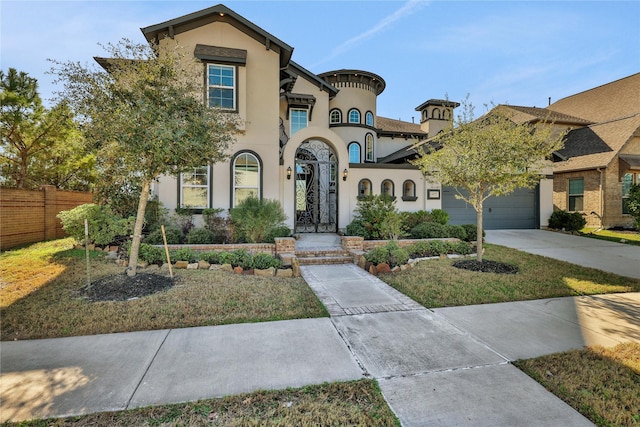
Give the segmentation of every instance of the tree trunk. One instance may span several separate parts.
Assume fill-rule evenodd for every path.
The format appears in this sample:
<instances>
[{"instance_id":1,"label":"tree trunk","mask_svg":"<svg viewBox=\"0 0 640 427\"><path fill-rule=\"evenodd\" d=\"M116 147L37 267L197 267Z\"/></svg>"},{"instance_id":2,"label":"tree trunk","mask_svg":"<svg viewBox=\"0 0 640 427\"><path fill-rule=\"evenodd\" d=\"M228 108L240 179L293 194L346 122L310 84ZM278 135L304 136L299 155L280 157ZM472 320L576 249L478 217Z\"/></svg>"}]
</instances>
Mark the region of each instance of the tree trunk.
<instances>
[{"instance_id":1,"label":"tree trunk","mask_svg":"<svg viewBox=\"0 0 640 427\"><path fill-rule=\"evenodd\" d=\"M477 246L477 260L482 263L483 257L483 201L480 199L476 207L477 211L477 234L476 238Z\"/></svg>"},{"instance_id":2,"label":"tree trunk","mask_svg":"<svg viewBox=\"0 0 640 427\"><path fill-rule=\"evenodd\" d=\"M129 265L127 269L127 275L131 277L135 276L138 262L138 256L141 240L146 208L150 193L151 181L143 181L142 189L138 205L137 214L134 229L129 261Z\"/></svg>"}]
</instances>

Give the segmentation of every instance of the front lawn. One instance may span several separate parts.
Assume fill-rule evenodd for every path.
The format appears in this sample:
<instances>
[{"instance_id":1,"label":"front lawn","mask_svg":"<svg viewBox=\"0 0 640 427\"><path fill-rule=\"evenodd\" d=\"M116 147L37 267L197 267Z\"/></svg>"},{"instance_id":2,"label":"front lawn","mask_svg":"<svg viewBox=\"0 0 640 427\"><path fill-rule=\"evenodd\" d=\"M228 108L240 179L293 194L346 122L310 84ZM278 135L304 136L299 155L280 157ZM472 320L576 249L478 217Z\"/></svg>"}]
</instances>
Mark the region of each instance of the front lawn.
<instances>
[{"instance_id":1,"label":"front lawn","mask_svg":"<svg viewBox=\"0 0 640 427\"><path fill-rule=\"evenodd\" d=\"M514 362L514 364L549 390L599 426L640 426L640 343L626 343L607 349L600 347L589 348L550 355L528 360Z\"/></svg>"},{"instance_id":2,"label":"front lawn","mask_svg":"<svg viewBox=\"0 0 640 427\"><path fill-rule=\"evenodd\" d=\"M210 399L181 404L165 405L115 412L106 412L77 417L31 421L13 424L22 427L47 427L130 426L306 426L324 425L329 426L400 426L399 422L384 400L377 384L374 380L360 380L351 382L326 384L295 389L272 391L261 391L216 399Z\"/></svg>"},{"instance_id":3,"label":"front lawn","mask_svg":"<svg viewBox=\"0 0 640 427\"><path fill-rule=\"evenodd\" d=\"M498 261L518 266L519 272L515 274L479 273L452 267L453 260L447 259L424 261L407 271L391 274L380 275L381 279L424 306L429 308L539 299L558 297L623 292L640 291L640 280L625 277L541 256L526 253L500 246L486 244L484 259Z\"/></svg>"},{"instance_id":4,"label":"front lawn","mask_svg":"<svg viewBox=\"0 0 640 427\"><path fill-rule=\"evenodd\" d=\"M175 271L176 278L175 285L167 290L130 301L91 302L81 295L80 291L86 284L86 266L83 251L71 249L72 240L63 240L41 243L19 250L0 254L0 274L4 282L0 290L1 340L48 338L159 329L318 317L328 316L326 310L302 278L287 278L244 276L221 271L183 270ZM93 253L90 272L92 282L107 275L124 274L124 268L106 260L98 253ZM169 272L155 270L162 275Z\"/></svg>"},{"instance_id":5,"label":"front lawn","mask_svg":"<svg viewBox=\"0 0 640 427\"><path fill-rule=\"evenodd\" d=\"M585 228L580 231L581 236L610 241L640 246L640 231L622 230L598 230L591 228Z\"/></svg>"}]
</instances>

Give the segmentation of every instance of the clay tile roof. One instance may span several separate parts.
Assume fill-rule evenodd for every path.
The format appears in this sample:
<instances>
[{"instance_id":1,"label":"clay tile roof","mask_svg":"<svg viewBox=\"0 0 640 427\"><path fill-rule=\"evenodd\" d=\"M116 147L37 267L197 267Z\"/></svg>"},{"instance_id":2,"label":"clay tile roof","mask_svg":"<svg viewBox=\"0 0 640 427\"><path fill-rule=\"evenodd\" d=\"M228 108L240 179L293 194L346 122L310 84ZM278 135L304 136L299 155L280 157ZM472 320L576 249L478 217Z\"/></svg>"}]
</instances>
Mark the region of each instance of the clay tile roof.
<instances>
[{"instance_id":1,"label":"clay tile roof","mask_svg":"<svg viewBox=\"0 0 640 427\"><path fill-rule=\"evenodd\" d=\"M629 116L636 113L640 113L640 72L632 75L559 100L549 106L549 110L584 118L593 122L602 122Z\"/></svg>"},{"instance_id":2,"label":"clay tile roof","mask_svg":"<svg viewBox=\"0 0 640 427\"><path fill-rule=\"evenodd\" d=\"M393 119L377 116L376 119L376 127L383 133L395 133L399 134L404 133L404 134L421 135L427 136L426 132L422 131L419 124L411 123Z\"/></svg>"},{"instance_id":3,"label":"clay tile roof","mask_svg":"<svg viewBox=\"0 0 640 427\"><path fill-rule=\"evenodd\" d=\"M627 142L633 137L640 137L640 113L628 117L592 125L587 128L569 132L563 151L569 155L575 155L567 160L554 163L554 172L563 172L607 167ZM598 151L601 149L605 150L603 143L610 149L606 151ZM579 147L584 143L587 147Z\"/></svg>"}]
</instances>

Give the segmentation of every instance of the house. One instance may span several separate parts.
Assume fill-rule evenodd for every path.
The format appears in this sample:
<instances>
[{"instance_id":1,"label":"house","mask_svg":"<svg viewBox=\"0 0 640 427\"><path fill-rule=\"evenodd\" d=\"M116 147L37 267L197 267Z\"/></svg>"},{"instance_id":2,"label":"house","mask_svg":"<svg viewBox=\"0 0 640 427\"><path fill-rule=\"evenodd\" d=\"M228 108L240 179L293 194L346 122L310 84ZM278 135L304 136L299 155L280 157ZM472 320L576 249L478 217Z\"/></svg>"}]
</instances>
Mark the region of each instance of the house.
<instances>
[{"instance_id":1,"label":"house","mask_svg":"<svg viewBox=\"0 0 640 427\"><path fill-rule=\"evenodd\" d=\"M472 207L455 197L455 190L425 179L420 170L407 161L416 155L415 144L427 142L449 126L458 103L440 99L430 99L416 107L420 119L418 124L377 116L377 98L387 87L382 77L365 70L343 69L314 74L292 60L293 47L223 5L216 6L141 29L148 42L161 43L173 38L202 62L204 90L208 103L238 114L243 122L243 131L232 148L230 161L200 167L179 176L162 176L152 189L166 208L172 210L177 207L190 208L196 215L206 208L231 209L250 195L279 201L288 217L287 225L296 232L334 232L344 229L353 219L358 197L373 194L385 194L395 198L397 208L402 211L446 209L453 224L476 223L476 214ZM511 195L487 199L483 212L485 228L539 228L545 226L554 208L554 176L551 170L534 189L519 189ZM524 120L538 120L553 111L555 124L562 129L585 127L596 122L562 106L559 100L557 110L526 107L509 107Z\"/></svg>"},{"instance_id":2,"label":"house","mask_svg":"<svg viewBox=\"0 0 640 427\"><path fill-rule=\"evenodd\" d=\"M632 75L559 100L547 107L548 111L582 118L589 123L569 127L564 148L556 153L553 171L553 200L554 208L582 213L587 221L587 226L604 228L633 226L633 219L626 210L625 199L632 184L640 184L640 72Z\"/></svg>"}]
</instances>

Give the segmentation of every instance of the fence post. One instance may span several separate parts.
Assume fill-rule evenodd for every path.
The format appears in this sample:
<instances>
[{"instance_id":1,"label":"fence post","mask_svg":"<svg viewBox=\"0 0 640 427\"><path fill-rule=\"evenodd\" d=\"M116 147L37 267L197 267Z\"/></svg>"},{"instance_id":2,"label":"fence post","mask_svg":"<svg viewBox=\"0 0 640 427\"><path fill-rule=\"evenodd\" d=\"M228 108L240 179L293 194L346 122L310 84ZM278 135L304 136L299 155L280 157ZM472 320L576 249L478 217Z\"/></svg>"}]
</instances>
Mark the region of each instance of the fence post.
<instances>
[{"instance_id":1,"label":"fence post","mask_svg":"<svg viewBox=\"0 0 640 427\"><path fill-rule=\"evenodd\" d=\"M51 240L56 239L56 232L57 196L56 194L57 190L55 186L51 185L43 185L42 189L44 193L44 233L43 240Z\"/></svg>"}]
</instances>

